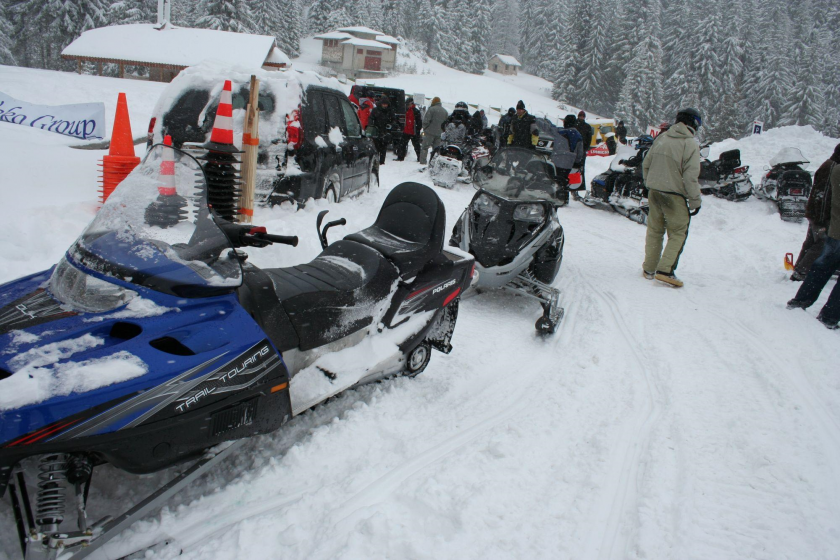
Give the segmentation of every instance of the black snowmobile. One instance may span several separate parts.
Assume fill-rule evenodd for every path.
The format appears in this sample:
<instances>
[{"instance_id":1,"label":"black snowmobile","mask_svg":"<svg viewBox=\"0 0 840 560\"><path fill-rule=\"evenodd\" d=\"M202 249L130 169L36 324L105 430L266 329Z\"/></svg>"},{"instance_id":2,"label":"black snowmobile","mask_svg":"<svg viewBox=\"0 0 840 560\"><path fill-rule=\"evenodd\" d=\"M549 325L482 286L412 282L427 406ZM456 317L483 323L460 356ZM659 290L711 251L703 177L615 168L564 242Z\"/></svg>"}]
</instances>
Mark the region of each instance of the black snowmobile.
<instances>
[{"instance_id":1,"label":"black snowmobile","mask_svg":"<svg viewBox=\"0 0 840 560\"><path fill-rule=\"evenodd\" d=\"M477 275L475 285L479 288L503 288L538 301L543 306L543 314L536 322L536 331L546 334L554 333L563 316L559 301L560 291L551 285L557 276L562 261L564 242L564 232L558 218L556 208L565 203L567 185L558 180L554 167L546 156L535 151L517 147L502 147L496 153L490 163L476 172L474 184L478 191L454 227L449 244L475 256Z\"/></svg>"},{"instance_id":2,"label":"black snowmobile","mask_svg":"<svg viewBox=\"0 0 840 560\"><path fill-rule=\"evenodd\" d=\"M345 220L317 224L323 252L311 262L285 268L261 269L248 262L242 247L262 248L275 243L297 245L297 238L267 234L264 228L234 223L220 215L219 208L236 215L235 172L211 152L203 166L185 152L157 144L127 179L123 181L56 267L0 286L0 497L8 488L25 559L85 558L232 452L247 438L276 430L294 416L347 389L395 375L417 376L429 363L432 348L449 353L461 293L470 286L474 259L460 252L444 250L445 208L433 189L416 183L403 183L389 192L374 225L328 245L327 231ZM103 463L131 473L149 473L192 460L173 481L119 517L88 522L87 499L93 472ZM370 337L391 341L388 355L370 355Z\"/></svg>"},{"instance_id":3,"label":"black snowmobile","mask_svg":"<svg viewBox=\"0 0 840 560\"><path fill-rule=\"evenodd\" d=\"M790 147L783 149L770 160L768 171L755 191L756 197L762 200L768 200L776 204L782 220L799 222L805 218L805 209L812 185L812 178L810 173L801 167L811 162L804 157L799 149Z\"/></svg>"},{"instance_id":4,"label":"black snowmobile","mask_svg":"<svg viewBox=\"0 0 840 560\"><path fill-rule=\"evenodd\" d=\"M593 178L590 185L590 190L584 198L582 202L589 207L607 209L617 212L631 220L641 224L646 224L648 212L648 191L644 183L642 169L642 163L653 142L653 137L645 135L636 139L633 147L620 147L610 166L609 170Z\"/></svg>"},{"instance_id":5,"label":"black snowmobile","mask_svg":"<svg viewBox=\"0 0 840 560\"><path fill-rule=\"evenodd\" d=\"M744 201L753 193L753 185L748 171L749 166L741 166L740 150L736 149L722 152L716 161L710 161L708 157L710 145L706 144L700 149L701 159L701 168L699 176L699 181L702 194L711 195L731 201Z\"/></svg>"}]
</instances>

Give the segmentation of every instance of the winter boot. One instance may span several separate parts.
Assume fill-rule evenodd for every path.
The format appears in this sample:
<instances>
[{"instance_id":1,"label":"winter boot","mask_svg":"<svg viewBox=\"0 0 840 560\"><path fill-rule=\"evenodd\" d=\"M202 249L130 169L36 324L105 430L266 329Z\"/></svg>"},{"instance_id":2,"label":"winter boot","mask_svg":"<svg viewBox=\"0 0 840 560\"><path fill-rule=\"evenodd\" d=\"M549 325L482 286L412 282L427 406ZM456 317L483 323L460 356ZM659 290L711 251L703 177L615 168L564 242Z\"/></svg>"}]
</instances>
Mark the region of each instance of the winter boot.
<instances>
[{"instance_id":1,"label":"winter boot","mask_svg":"<svg viewBox=\"0 0 840 560\"><path fill-rule=\"evenodd\" d=\"M827 329L834 330L840 328L840 323L836 320L830 320L826 318L820 313L817 318Z\"/></svg>"},{"instance_id":2,"label":"winter boot","mask_svg":"<svg viewBox=\"0 0 840 560\"><path fill-rule=\"evenodd\" d=\"M678 288L683 287L684 283L679 279L672 273L668 273L657 271L654 276L656 280L669 285L673 287Z\"/></svg>"},{"instance_id":3,"label":"winter boot","mask_svg":"<svg viewBox=\"0 0 840 560\"><path fill-rule=\"evenodd\" d=\"M795 298L788 301L786 305L787 309L806 309L811 306L814 302L809 302L797 300Z\"/></svg>"},{"instance_id":4,"label":"winter boot","mask_svg":"<svg viewBox=\"0 0 840 560\"><path fill-rule=\"evenodd\" d=\"M655 273L650 272L646 271L643 268L643 277L647 280L653 280L655 276Z\"/></svg>"}]
</instances>

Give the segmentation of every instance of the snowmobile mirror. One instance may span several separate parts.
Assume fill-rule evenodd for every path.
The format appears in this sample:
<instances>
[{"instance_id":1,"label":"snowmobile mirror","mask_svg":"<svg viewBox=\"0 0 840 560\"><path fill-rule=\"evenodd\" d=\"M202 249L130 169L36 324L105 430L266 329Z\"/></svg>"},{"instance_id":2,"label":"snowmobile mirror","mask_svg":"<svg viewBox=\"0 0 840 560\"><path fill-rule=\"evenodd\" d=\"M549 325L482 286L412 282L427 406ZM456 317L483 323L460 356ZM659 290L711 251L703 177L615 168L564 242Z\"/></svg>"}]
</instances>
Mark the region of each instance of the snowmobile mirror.
<instances>
[{"instance_id":1,"label":"snowmobile mirror","mask_svg":"<svg viewBox=\"0 0 840 560\"><path fill-rule=\"evenodd\" d=\"M709 145L705 145L700 148L700 153L701 157L706 158L710 157L709 156L710 151L710 147Z\"/></svg>"}]
</instances>

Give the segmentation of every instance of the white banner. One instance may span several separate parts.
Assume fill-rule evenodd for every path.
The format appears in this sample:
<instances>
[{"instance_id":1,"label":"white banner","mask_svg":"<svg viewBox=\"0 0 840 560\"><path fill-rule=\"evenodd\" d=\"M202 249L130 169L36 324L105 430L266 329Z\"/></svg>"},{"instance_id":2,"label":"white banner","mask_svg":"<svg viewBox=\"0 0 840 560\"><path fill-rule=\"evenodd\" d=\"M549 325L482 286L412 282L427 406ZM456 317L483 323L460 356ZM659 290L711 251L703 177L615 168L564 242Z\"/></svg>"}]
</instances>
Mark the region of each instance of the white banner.
<instances>
[{"instance_id":1,"label":"white banner","mask_svg":"<svg viewBox=\"0 0 840 560\"><path fill-rule=\"evenodd\" d=\"M38 105L21 101L0 92L0 122L12 123L84 139L105 139L105 110L104 103L92 103L61 105L56 106Z\"/></svg>"}]
</instances>

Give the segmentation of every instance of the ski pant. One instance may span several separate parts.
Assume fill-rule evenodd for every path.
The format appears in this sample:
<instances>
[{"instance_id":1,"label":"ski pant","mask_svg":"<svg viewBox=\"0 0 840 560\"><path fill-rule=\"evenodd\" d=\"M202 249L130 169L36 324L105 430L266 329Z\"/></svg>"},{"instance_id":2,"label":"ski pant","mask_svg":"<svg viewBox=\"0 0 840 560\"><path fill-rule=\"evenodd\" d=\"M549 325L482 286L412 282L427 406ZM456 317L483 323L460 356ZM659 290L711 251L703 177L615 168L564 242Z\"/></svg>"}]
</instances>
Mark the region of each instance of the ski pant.
<instances>
[{"instance_id":1,"label":"ski pant","mask_svg":"<svg viewBox=\"0 0 840 560\"><path fill-rule=\"evenodd\" d=\"M398 161L403 161L407 154L409 141L413 145L418 161L420 160L420 136L403 133L398 140L395 148L395 152Z\"/></svg>"},{"instance_id":2,"label":"ski pant","mask_svg":"<svg viewBox=\"0 0 840 560\"><path fill-rule=\"evenodd\" d=\"M379 158L380 164L384 164L386 159L387 147L389 143L390 137L386 135L387 136L381 136L374 138L374 142Z\"/></svg>"},{"instance_id":3,"label":"ski pant","mask_svg":"<svg viewBox=\"0 0 840 560\"><path fill-rule=\"evenodd\" d=\"M819 296L822 290L840 264L840 240L827 237L823 250L819 257L815 260L807 276L794 299L806 303L808 307L813 304ZM840 321L840 281L838 281L833 288L828 300L820 312L821 319L827 323L835 323Z\"/></svg>"},{"instance_id":4,"label":"ski pant","mask_svg":"<svg viewBox=\"0 0 840 560\"><path fill-rule=\"evenodd\" d=\"M438 148L442 143L441 134L436 135L428 133L424 133L422 145L418 160L421 164L425 164L427 160L428 151L430 148L434 150Z\"/></svg>"},{"instance_id":5,"label":"ski pant","mask_svg":"<svg viewBox=\"0 0 840 560\"><path fill-rule=\"evenodd\" d=\"M645 251L644 270L650 272L673 273L676 269L688 235L690 220L690 214L684 197L675 193L666 193L650 189L648 194L649 212L647 219L647 227ZM668 239L663 252L663 239L667 232Z\"/></svg>"},{"instance_id":6,"label":"ski pant","mask_svg":"<svg viewBox=\"0 0 840 560\"><path fill-rule=\"evenodd\" d=\"M810 270L812 265L822 252L825 242L827 236L825 230L819 232L809 224L808 231L795 264L795 272L800 276L804 278Z\"/></svg>"},{"instance_id":7,"label":"ski pant","mask_svg":"<svg viewBox=\"0 0 840 560\"><path fill-rule=\"evenodd\" d=\"M581 176L581 184L583 185L583 189L582 193L577 191L573 192L573 196L575 200L579 201L582 197L586 195L586 186L587 186L585 174L586 157L586 152L584 151L583 159L579 169Z\"/></svg>"}]
</instances>

